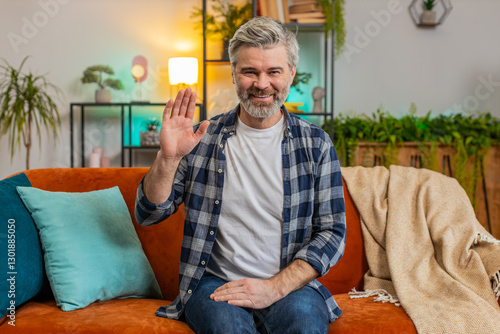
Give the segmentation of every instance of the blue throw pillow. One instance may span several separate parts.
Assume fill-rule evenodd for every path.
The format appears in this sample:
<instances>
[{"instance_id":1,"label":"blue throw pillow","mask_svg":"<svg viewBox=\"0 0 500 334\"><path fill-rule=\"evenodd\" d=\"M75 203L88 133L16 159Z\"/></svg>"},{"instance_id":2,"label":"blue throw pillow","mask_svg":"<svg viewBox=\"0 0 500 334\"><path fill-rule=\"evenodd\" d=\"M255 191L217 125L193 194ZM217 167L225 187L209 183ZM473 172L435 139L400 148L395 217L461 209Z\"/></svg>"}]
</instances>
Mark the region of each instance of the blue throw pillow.
<instances>
[{"instance_id":1,"label":"blue throw pillow","mask_svg":"<svg viewBox=\"0 0 500 334\"><path fill-rule=\"evenodd\" d=\"M41 290L43 281L43 265L41 248L37 230L30 215L20 199L16 190L17 186L32 187L26 175L23 173L0 181L0 259L1 263L0 278L0 317L8 313L15 317L15 309L33 297Z\"/></svg>"},{"instance_id":2,"label":"blue throw pillow","mask_svg":"<svg viewBox=\"0 0 500 334\"><path fill-rule=\"evenodd\" d=\"M118 187L82 193L50 192L34 188L18 187L17 191L31 214L38 228L44 255L45 269L58 306L65 312L82 308L94 302L126 297L144 297L161 298L161 292L150 264L143 251L124 200Z\"/></svg>"}]
</instances>

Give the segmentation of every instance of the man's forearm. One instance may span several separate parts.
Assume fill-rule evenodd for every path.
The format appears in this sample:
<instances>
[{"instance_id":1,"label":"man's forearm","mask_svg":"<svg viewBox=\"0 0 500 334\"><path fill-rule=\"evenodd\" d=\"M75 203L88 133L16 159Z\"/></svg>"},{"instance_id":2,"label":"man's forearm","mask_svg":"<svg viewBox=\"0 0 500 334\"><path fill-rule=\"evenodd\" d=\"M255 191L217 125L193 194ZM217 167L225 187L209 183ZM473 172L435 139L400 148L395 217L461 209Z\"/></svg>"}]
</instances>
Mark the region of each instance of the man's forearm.
<instances>
[{"instance_id":1,"label":"man's forearm","mask_svg":"<svg viewBox=\"0 0 500 334\"><path fill-rule=\"evenodd\" d=\"M299 289L311 281L319 276L319 274L310 264L303 260L297 259L275 276L270 279L275 285L278 290L280 297L283 298L292 292Z\"/></svg>"},{"instance_id":2,"label":"man's forearm","mask_svg":"<svg viewBox=\"0 0 500 334\"><path fill-rule=\"evenodd\" d=\"M272 278L267 280L251 279L243 279L227 283L215 290L210 298L216 301L227 302L230 304L242 307L247 307L255 309L261 309L269 306L282 299L292 292L299 289L318 276L318 272L314 269L305 261L299 259L294 261L286 268Z\"/></svg>"},{"instance_id":3,"label":"man's forearm","mask_svg":"<svg viewBox=\"0 0 500 334\"><path fill-rule=\"evenodd\" d=\"M143 192L149 202L156 204L160 204L166 201L171 194L173 183L180 159L164 159L160 157L160 151L152 166L146 175L143 182Z\"/></svg>"}]
</instances>

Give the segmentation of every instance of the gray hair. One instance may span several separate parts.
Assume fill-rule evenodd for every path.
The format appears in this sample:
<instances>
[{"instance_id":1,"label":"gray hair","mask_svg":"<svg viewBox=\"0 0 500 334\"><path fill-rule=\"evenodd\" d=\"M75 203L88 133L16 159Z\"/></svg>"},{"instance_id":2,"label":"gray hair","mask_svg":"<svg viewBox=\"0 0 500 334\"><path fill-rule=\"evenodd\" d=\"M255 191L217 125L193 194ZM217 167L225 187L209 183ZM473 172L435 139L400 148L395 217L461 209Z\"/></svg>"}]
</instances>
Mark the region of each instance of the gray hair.
<instances>
[{"instance_id":1,"label":"gray hair","mask_svg":"<svg viewBox=\"0 0 500 334\"><path fill-rule=\"evenodd\" d=\"M291 69L298 64L299 58L299 46L295 35L285 26L280 22L267 17L256 17L246 23L239 28L234 35L229 44L229 56L232 67L236 67L239 51L242 46L265 48L272 48L280 45L284 45L286 49L288 57L288 63Z\"/></svg>"}]
</instances>

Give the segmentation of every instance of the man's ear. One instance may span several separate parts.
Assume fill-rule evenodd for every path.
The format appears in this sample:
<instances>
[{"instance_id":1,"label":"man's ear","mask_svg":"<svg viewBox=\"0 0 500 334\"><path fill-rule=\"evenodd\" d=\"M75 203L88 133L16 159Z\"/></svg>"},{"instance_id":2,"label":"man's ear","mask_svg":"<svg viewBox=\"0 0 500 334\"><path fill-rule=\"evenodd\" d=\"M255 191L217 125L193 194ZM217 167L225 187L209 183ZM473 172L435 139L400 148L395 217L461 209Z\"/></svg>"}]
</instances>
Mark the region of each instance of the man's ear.
<instances>
[{"instance_id":1,"label":"man's ear","mask_svg":"<svg viewBox=\"0 0 500 334\"><path fill-rule=\"evenodd\" d=\"M296 66L297 65L293 66L291 76L292 82L294 78L296 73Z\"/></svg>"},{"instance_id":2,"label":"man's ear","mask_svg":"<svg viewBox=\"0 0 500 334\"><path fill-rule=\"evenodd\" d=\"M231 72L232 82L234 86L235 82L234 69L235 68L231 67Z\"/></svg>"}]
</instances>

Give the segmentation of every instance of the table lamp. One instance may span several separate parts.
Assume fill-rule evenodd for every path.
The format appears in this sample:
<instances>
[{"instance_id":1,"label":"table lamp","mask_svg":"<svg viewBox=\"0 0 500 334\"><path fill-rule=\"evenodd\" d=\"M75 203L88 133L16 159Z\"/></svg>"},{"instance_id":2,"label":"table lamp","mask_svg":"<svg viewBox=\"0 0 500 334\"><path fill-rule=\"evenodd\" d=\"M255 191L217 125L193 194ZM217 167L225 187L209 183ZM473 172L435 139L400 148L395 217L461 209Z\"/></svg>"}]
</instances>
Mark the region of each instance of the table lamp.
<instances>
[{"instance_id":1,"label":"table lamp","mask_svg":"<svg viewBox=\"0 0 500 334\"><path fill-rule=\"evenodd\" d=\"M198 77L198 62L197 58L191 57L176 57L174 58L170 58L168 62L169 76L169 80L171 85L181 85L180 89L184 89L189 85L193 85L197 83Z\"/></svg>"}]
</instances>

